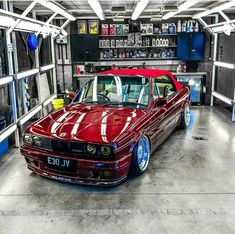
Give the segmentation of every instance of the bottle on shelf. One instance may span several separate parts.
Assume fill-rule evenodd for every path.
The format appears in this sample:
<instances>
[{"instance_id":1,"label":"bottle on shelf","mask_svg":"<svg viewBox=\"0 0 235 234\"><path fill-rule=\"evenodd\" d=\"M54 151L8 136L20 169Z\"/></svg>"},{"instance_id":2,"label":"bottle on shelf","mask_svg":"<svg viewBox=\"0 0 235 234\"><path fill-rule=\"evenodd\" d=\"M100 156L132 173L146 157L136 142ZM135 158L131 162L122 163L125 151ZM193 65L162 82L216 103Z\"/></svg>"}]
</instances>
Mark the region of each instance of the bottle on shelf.
<instances>
[{"instance_id":1,"label":"bottle on shelf","mask_svg":"<svg viewBox=\"0 0 235 234\"><path fill-rule=\"evenodd\" d=\"M190 26L190 21L188 21L187 24L186 28L186 32L190 32L191 31Z\"/></svg>"},{"instance_id":2,"label":"bottle on shelf","mask_svg":"<svg viewBox=\"0 0 235 234\"><path fill-rule=\"evenodd\" d=\"M182 31L181 20L178 20L177 27L177 32L180 33Z\"/></svg>"},{"instance_id":3,"label":"bottle on shelf","mask_svg":"<svg viewBox=\"0 0 235 234\"><path fill-rule=\"evenodd\" d=\"M187 21L184 21L182 25L182 32L186 32L187 30Z\"/></svg>"},{"instance_id":4,"label":"bottle on shelf","mask_svg":"<svg viewBox=\"0 0 235 234\"><path fill-rule=\"evenodd\" d=\"M192 20L190 22L190 32L194 32L194 22L196 21Z\"/></svg>"},{"instance_id":5,"label":"bottle on shelf","mask_svg":"<svg viewBox=\"0 0 235 234\"><path fill-rule=\"evenodd\" d=\"M169 39L166 39L165 42L165 46L169 46Z\"/></svg>"},{"instance_id":6,"label":"bottle on shelf","mask_svg":"<svg viewBox=\"0 0 235 234\"><path fill-rule=\"evenodd\" d=\"M160 41L158 37L156 40L156 47L159 47L160 43Z\"/></svg>"},{"instance_id":7,"label":"bottle on shelf","mask_svg":"<svg viewBox=\"0 0 235 234\"><path fill-rule=\"evenodd\" d=\"M154 38L152 38L152 47L156 47L156 39Z\"/></svg>"},{"instance_id":8,"label":"bottle on shelf","mask_svg":"<svg viewBox=\"0 0 235 234\"><path fill-rule=\"evenodd\" d=\"M198 22L196 22L194 30L195 32L199 32L199 26Z\"/></svg>"},{"instance_id":9,"label":"bottle on shelf","mask_svg":"<svg viewBox=\"0 0 235 234\"><path fill-rule=\"evenodd\" d=\"M166 46L166 39L163 39L162 41L162 45L163 47Z\"/></svg>"}]
</instances>

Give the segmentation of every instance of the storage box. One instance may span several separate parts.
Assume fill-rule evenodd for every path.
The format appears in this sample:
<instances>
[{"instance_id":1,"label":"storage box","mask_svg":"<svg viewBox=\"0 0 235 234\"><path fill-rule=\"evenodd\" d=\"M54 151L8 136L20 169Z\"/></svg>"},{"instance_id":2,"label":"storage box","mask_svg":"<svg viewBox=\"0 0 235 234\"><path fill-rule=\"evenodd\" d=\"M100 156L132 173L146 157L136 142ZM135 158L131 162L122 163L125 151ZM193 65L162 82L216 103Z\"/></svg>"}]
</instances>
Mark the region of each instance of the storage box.
<instances>
[{"instance_id":1,"label":"storage box","mask_svg":"<svg viewBox=\"0 0 235 234\"><path fill-rule=\"evenodd\" d=\"M152 35L153 33L153 24L147 24L146 28L146 32L148 35Z\"/></svg>"},{"instance_id":2,"label":"storage box","mask_svg":"<svg viewBox=\"0 0 235 234\"><path fill-rule=\"evenodd\" d=\"M0 157L4 155L8 150L9 147L8 142L8 138L4 139L1 143L0 141Z\"/></svg>"},{"instance_id":3,"label":"storage box","mask_svg":"<svg viewBox=\"0 0 235 234\"><path fill-rule=\"evenodd\" d=\"M129 31L129 24L124 24L123 27L123 31L124 35L128 35Z\"/></svg>"},{"instance_id":4,"label":"storage box","mask_svg":"<svg viewBox=\"0 0 235 234\"><path fill-rule=\"evenodd\" d=\"M141 24L140 27L141 34L146 34L147 32L147 25L145 24Z\"/></svg>"},{"instance_id":5,"label":"storage box","mask_svg":"<svg viewBox=\"0 0 235 234\"><path fill-rule=\"evenodd\" d=\"M102 24L101 29L101 34L104 35L109 35L109 28L108 24Z\"/></svg>"},{"instance_id":6,"label":"storage box","mask_svg":"<svg viewBox=\"0 0 235 234\"><path fill-rule=\"evenodd\" d=\"M116 35L116 24L110 24L110 35Z\"/></svg>"},{"instance_id":7,"label":"storage box","mask_svg":"<svg viewBox=\"0 0 235 234\"><path fill-rule=\"evenodd\" d=\"M123 35L123 24L117 24L116 29L116 35Z\"/></svg>"}]
</instances>

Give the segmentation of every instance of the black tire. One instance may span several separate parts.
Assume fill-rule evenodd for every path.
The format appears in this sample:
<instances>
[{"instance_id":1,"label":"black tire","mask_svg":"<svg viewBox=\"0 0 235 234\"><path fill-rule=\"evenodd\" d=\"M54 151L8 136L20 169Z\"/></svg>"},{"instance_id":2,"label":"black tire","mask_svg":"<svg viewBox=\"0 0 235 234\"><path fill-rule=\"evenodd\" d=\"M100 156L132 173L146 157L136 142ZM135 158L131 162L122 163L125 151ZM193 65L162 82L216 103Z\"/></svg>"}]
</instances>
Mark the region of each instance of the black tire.
<instances>
[{"instance_id":1,"label":"black tire","mask_svg":"<svg viewBox=\"0 0 235 234\"><path fill-rule=\"evenodd\" d=\"M150 144L149 140L146 136L142 136L139 140L134 149L133 149L131 162L130 169L130 174L135 175L139 175L144 173L147 169L149 163L150 153L151 152L150 148ZM145 150L143 152L141 155L141 148ZM139 156L138 158L138 154L140 154ZM140 159L141 156L141 161ZM141 164L144 163L143 165Z\"/></svg>"},{"instance_id":2,"label":"black tire","mask_svg":"<svg viewBox=\"0 0 235 234\"><path fill-rule=\"evenodd\" d=\"M186 104L186 105L182 113L179 125L178 126L179 129L185 129L189 126L190 122L190 111L189 104Z\"/></svg>"}]
</instances>

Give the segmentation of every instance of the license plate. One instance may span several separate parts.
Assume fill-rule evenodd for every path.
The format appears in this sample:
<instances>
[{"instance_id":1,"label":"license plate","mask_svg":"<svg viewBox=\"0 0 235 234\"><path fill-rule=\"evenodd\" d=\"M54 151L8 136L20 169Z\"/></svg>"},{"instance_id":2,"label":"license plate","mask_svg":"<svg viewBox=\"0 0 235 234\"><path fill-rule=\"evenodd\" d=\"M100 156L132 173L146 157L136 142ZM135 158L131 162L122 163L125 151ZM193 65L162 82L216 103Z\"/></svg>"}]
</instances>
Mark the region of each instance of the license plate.
<instances>
[{"instance_id":1,"label":"license plate","mask_svg":"<svg viewBox=\"0 0 235 234\"><path fill-rule=\"evenodd\" d=\"M58 170L67 171L76 171L76 165L77 165L76 161L73 160L63 159L55 157L47 157L46 159L46 163L49 168L53 168Z\"/></svg>"}]
</instances>

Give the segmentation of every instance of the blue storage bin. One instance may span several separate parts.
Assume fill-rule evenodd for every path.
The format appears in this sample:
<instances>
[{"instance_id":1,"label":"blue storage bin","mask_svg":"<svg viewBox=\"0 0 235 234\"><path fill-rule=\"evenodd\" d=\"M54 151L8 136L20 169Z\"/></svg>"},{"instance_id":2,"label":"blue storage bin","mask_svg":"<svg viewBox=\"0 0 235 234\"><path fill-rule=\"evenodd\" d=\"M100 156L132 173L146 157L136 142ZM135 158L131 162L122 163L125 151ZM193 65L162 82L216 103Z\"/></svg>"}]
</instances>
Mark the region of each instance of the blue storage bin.
<instances>
[{"instance_id":1,"label":"blue storage bin","mask_svg":"<svg viewBox=\"0 0 235 234\"><path fill-rule=\"evenodd\" d=\"M0 141L0 158L2 156L8 151L9 147L8 142L8 138L4 139L1 143Z\"/></svg>"}]
</instances>

